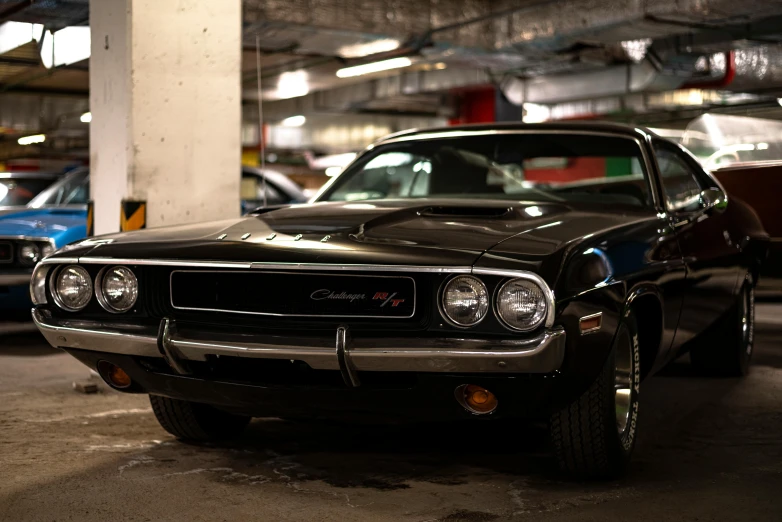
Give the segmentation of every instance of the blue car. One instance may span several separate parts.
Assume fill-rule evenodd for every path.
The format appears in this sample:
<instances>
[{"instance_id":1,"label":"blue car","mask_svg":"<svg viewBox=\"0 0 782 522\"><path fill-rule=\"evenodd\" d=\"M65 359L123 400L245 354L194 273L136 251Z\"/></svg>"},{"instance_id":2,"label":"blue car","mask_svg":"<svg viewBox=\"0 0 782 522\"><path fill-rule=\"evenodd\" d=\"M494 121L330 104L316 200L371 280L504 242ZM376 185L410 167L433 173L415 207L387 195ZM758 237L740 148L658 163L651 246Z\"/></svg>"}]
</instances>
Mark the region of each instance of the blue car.
<instances>
[{"instance_id":1,"label":"blue car","mask_svg":"<svg viewBox=\"0 0 782 522\"><path fill-rule=\"evenodd\" d=\"M29 323L29 311L31 303L29 295L29 284L32 271L36 263L62 246L86 237L87 202L89 194L87 169L78 169L68 174L32 199L24 210L0 215L0 334L26 329L22 323Z\"/></svg>"},{"instance_id":2,"label":"blue car","mask_svg":"<svg viewBox=\"0 0 782 522\"><path fill-rule=\"evenodd\" d=\"M56 250L70 243L83 239L87 234L87 206L89 199L89 168L80 168L71 172L29 201L25 209L0 216L0 334L26 330L30 323L30 309L32 305L29 294L30 277L36 263ZM302 190L283 173L265 170L265 184L262 170L248 167L242 167L241 206L243 214L261 206L283 205L306 202L307 198Z\"/></svg>"}]
</instances>

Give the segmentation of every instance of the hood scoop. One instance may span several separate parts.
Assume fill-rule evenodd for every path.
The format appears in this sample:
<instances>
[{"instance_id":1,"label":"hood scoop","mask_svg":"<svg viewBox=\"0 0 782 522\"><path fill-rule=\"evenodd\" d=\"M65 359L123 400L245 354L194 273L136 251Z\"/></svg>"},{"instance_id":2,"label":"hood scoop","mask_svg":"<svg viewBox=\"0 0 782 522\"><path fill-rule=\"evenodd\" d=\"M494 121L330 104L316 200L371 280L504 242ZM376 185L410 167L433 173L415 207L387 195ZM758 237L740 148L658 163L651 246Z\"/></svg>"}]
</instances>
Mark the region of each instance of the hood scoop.
<instances>
[{"instance_id":1,"label":"hood scoop","mask_svg":"<svg viewBox=\"0 0 782 522\"><path fill-rule=\"evenodd\" d=\"M513 211L513 207L491 207L469 206L432 206L418 212L419 216L432 217L484 218L500 218L508 215Z\"/></svg>"}]
</instances>

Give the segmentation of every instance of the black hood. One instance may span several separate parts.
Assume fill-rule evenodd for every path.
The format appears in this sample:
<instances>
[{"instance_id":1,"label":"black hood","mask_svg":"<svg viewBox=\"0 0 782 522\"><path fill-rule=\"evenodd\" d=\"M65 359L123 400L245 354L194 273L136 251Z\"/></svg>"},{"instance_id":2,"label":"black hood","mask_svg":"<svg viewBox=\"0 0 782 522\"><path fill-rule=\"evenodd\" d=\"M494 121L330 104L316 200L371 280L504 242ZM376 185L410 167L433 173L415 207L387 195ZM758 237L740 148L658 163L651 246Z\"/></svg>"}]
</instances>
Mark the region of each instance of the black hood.
<instances>
[{"instance_id":1,"label":"black hood","mask_svg":"<svg viewBox=\"0 0 782 522\"><path fill-rule=\"evenodd\" d=\"M265 262L288 263L387 264L461 266L473 265L483 253L507 243L520 252L538 256L553 252L565 243L583 235L626 222L631 217L620 214L580 210L562 204L491 201L467 201L459 199L393 200L311 204L276 209L234 220L153 229L100 237L111 242L94 247L88 255L102 257Z\"/></svg>"}]
</instances>

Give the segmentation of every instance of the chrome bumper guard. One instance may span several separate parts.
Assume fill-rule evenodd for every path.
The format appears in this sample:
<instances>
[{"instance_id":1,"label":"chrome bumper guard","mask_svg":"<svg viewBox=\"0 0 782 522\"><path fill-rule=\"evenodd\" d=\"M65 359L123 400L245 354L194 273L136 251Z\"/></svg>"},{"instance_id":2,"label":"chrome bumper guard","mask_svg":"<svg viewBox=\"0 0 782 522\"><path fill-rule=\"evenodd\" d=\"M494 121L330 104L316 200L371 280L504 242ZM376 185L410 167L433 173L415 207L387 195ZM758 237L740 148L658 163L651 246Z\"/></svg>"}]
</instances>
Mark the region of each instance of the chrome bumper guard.
<instances>
[{"instance_id":1,"label":"chrome bumper guard","mask_svg":"<svg viewBox=\"0 0 782 522\"><path fill-rule=\"evenodd\" d=\"M34 322L49 343L56 347L147 357L164 357L176 372L188 374L187 361L204 361L208 355L294 360L301 360L314 369L340 370L348 385L359 386L358 371L374 371L511 374L516 373L549 373L559 369L564 359L566 334L563 328L545 330L534 338L494 340L462 338L353 338L347 325L338 327L333 338L221 333L178 327L173 320L164 319L158 329L138 325L55 319L46 317L36 308L32 313Z\"/></svg>"}]
</instances>

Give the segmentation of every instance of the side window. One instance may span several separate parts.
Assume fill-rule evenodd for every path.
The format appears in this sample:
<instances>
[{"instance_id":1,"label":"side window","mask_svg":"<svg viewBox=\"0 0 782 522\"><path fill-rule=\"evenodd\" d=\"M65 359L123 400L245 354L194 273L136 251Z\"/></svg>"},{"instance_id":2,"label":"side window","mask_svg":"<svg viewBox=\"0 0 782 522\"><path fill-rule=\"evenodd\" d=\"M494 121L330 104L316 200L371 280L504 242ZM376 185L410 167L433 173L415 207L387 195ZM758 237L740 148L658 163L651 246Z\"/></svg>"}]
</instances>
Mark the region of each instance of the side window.
<instances>
[{"instance_id":1,"label":"side window","mask_svg":"<svg viewBox=\"0 0 782 522\"><path fill-rule=\"evenodd\" d=\"M89 199L89 182L88 178L85 174L84 176L80 176L78 180L75 180L73 185L66 186L63 192L63 197L60 204L65 205L84 205L88 203Z\"/></svg>"},{"instance_id":2,"label":"side window","mask_svg":"<svg viewBox=\"0 0 782 522\"><path fill-rule=\"evenodd\" d=\"M691 212L700 209L700 194L706 187L701 186L697 176L684 159L673 149L659 144L654 146L661 179L665 194L666 206L669 211L675 211Z\"/></svg>"},{"instance_id":3,"label":"side window","mask_svg":"<svg viewBox=\"0 0 782 522\"><path fill-rule=\"evenodd\" d=\"M264 184L261 176L251 175L243 175L241 179L241 200L244 202L242 207L246 210L264 205ZM266 182L266 204L270 206L273 205L285 204L290 202L290 198L277 187L267 179Z\"/></svg>"}]
</instances>

